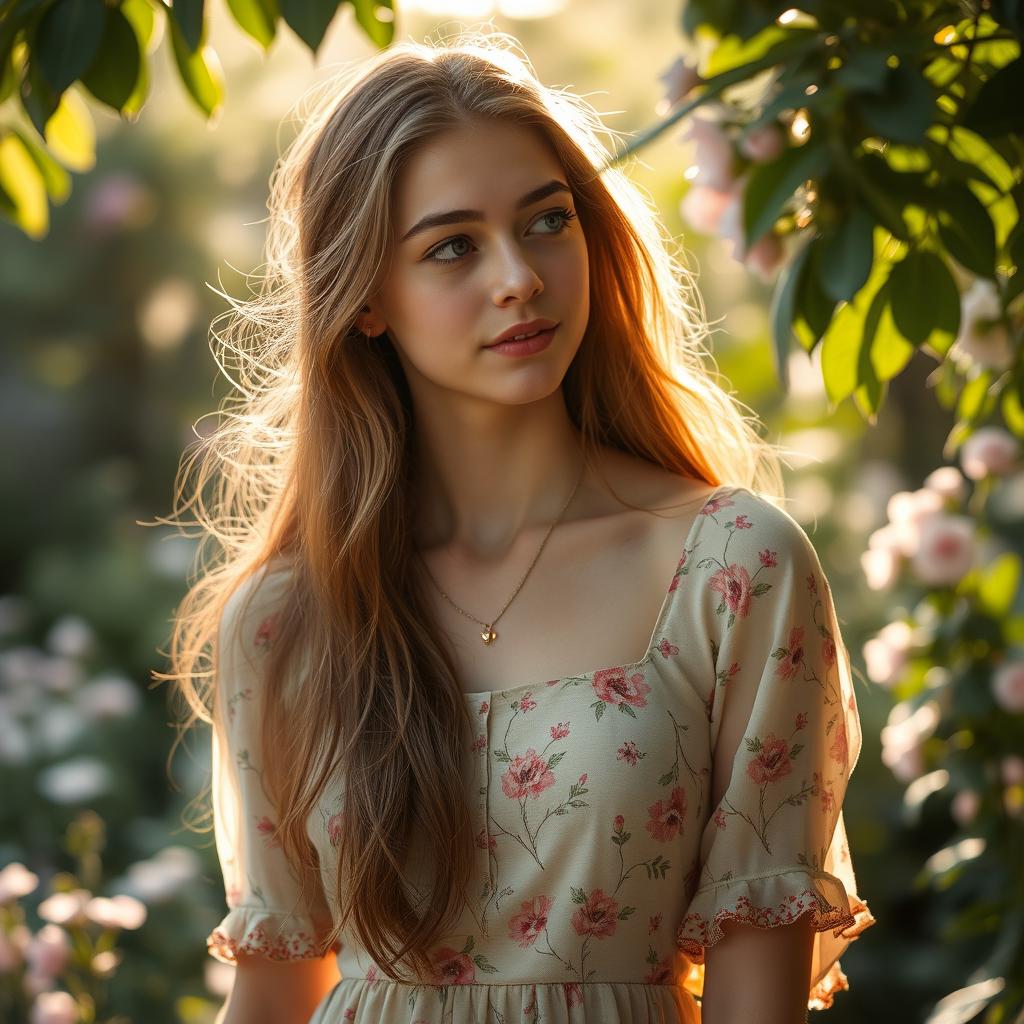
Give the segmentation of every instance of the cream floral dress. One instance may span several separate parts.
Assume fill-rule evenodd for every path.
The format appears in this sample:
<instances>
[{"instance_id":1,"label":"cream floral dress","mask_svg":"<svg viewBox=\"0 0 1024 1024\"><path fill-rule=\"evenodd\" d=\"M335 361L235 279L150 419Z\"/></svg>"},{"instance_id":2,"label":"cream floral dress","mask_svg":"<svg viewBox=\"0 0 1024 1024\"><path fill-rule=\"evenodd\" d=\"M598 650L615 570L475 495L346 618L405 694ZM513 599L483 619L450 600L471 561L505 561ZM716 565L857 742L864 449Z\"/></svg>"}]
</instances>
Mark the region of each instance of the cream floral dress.
<instances>
[{"instance_id":1,"label":"cream floral dress","mask_svg":"<svg viewBox=\"0 0 1024 1024\"><path fill-rule=\"evenodd\" d=\"M685 532L647 652L640 661L495 691L465 694L479 731L466 757L473 773L468 794L477 819L475 898L456 929L432 951L433 973L416 984L395 983L369 959L351 934L334 947L342 978L310 1017L313 1024L472 1024L617 1024L698 1022L705 949L722 940L724 923L738 921L772 929L810 913L816 932L808 1008L827 1008L835 992L849 987L837 957L874 919L858 894L840 807L862 743L848 654L841 637L830 589L808 535L790 515L747 487L726 485L715 488ZM276 816L262 789L256 710L259 656L275 639L274 572L269 572L242 620L232 614L244 589L234 596L223 619L213 750L215 832L229 911L206 940L212 956L232 964L240 952L282 960L316 956L339 899L332 891L342 814L342 787L326 796L307 826L320 858L322 886L313 909L298 904L299 886L274 839ZM732 770L724 797L711 807L711 766L723 763ZM719 736L733 736L733 750L719 749Z\"/></svg>"}]
</instances>

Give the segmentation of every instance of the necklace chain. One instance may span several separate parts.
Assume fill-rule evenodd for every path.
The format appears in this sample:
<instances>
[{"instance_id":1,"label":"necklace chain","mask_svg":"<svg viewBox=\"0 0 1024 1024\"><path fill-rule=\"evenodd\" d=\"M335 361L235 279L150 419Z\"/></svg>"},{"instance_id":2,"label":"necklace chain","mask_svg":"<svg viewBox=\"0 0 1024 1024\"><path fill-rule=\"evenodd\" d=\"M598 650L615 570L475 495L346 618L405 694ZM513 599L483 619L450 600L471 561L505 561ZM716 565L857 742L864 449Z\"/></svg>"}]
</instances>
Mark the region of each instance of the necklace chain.
<instances>
[{"instance_id":1,"label":"necklace chain","mask_svg":"<svg viewBox=\"0 0 1024 1024\"><path fill-rule=\"evenodd\" d=\"M579 475L572 491L555 520L550 524L532 561L513 592L499 613L489 622L478 619L457 605L440 587L420 555L420 559L430 579L443 598L462 615L485 627L480 636L485 646L492 644L498 637L493 628L522 587L537 561L554 527L559 523L581 482L585 471L586 464L585 459Z\"/></svg>"}]
</instances>

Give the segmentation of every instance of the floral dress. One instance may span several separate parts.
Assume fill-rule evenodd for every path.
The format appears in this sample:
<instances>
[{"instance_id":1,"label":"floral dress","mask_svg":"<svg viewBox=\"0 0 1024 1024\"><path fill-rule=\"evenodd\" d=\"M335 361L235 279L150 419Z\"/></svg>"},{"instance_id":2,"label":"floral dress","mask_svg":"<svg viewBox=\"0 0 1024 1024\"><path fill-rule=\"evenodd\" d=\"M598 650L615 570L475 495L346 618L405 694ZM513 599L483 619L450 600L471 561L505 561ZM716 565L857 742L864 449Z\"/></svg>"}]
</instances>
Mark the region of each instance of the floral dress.
<instances>
[{"instance_id":1,"label":"floral dress","mask_svg":"<svg viewBox=\"0 0 1024 1024\"><path fill-rule=\"evenodd\" d=\"M815 931L809 1009L828 1008L835 992L849 987L837 957L874 919L858 895L841 807L861 746L861 730L850 668L829 586L810 540L791 515L746 486L717 486L684 532L646 655L636 662L464 697L479 729L466 758L472 773L468 793L478 826L474 883L459 926L432 951L433 973L414 984L393 982L346 932L334 948L342 978L313 1011L312 1024L472 1024L583 1024L685 1024L699 1021L705 950L723 939L723 925L734 920L772 929L810 913ZM260 783L254 664L274 636L274 572L269 572L241 623L232 619L233 597L224 615L213 746L215 836L225 882L228 913L206 939L211 955L229 964L242 952L282 960L317 956L340 899L332 890L342 817L341 789L328 794L306 825L319 856L321 886L314 906L298 905L299 886L273 836L276 818ZM722 799L711 807L713 768L729 780Z\"/></svg>"}]
</instances>

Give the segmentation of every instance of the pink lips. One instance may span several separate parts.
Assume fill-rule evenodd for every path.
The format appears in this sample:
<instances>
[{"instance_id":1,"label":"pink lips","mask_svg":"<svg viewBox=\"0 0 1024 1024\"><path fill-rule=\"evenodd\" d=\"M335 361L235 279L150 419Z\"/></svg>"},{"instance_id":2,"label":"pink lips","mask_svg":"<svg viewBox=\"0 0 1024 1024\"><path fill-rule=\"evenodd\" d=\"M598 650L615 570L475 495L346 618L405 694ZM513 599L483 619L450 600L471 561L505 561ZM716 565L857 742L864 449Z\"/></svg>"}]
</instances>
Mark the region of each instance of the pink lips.
<instances>
[{"instance_id":1,"label":"pink lips","mask_svg":"<svg viewBox=\"0 0 1024 1024\"><path fill-rule=\"evenodd\" d=\"M510 356L523 356L535 354L547 348L557 328L553 327L542 331L531 337L515 341L506 341L487 346L487 350Z\"/></svg>"}]
</instances>

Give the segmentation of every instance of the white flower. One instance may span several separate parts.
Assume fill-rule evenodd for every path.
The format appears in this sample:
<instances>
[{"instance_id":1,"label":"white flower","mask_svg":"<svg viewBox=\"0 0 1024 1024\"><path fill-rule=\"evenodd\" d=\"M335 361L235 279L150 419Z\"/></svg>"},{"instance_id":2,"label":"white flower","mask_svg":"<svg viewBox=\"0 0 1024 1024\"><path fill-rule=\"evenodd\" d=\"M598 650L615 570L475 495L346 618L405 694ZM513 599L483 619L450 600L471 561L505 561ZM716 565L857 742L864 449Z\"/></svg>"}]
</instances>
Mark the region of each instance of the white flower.
<instances>
[{"instance_id":1,"label":"white flower","mask_svg":"<svg viewBox=\"0 0 1024 1024\"><path fill-rule=\"evenodd\" d=\"M955 585L971 568L976 556L975 521L969 516L939 514L927 517L921 524L919 545L910 562L917 577L924 583L931 586Z\"/></svg>"},{"instance_id":2,"label":"white flower","mask_svg":"<svg viewBox=\"0 0 1024 1024\"><path fill-rule=\"evenodd\" d=\"M37 786L41 793L53 802L60 804L75 804L87 801L108 791L113 781L112 775L107 765L93 757L84 756L54 765L43 771L38 778Z\"/></svg>"},{"instance_id":3,"label":"white flower","mask_svg":"<svg viewBox=\"0 0 1024 1024\"><path fill-rule=\"evenodd\" d=\"M1005 476L1015 468L1019 457L1019 444L1015 438L1004 429L997 427L984 427L976 431L965 440L960 450L960 457L965 475L976 481L990 475Z\"/></svg>"},{"instance_id":4,"label":"white flower","mask_svg":"<svg viewBox=\"0 0 1024 1024\"><path fill-rule=\"evenodd\" d=\"M727 191L732 187L735 177L733 169L734 155L732 144L728 136L719 122L699 115L691 117L683 134L683 139L692 139L695 144L694 163L696 170L691 179L694 184L705 185L720 191Z\"/></svg>"},{"instance_id":5,"label":"white flower","mask_svg":"<svg viewBox=\"0 0 1024 1024\"><path fill-rule=\"evenodd\" d=\"M145 922L147 914L146 906L140 901L128 895L118 895L111 898L95 897L89 901L85 908L86 917L105 928L137 929Z\"/></svg>"},{"instance_id":6,"label":"white flower","mask_svg":"<svg viewBox=\"0 0 1024 1024\"><path fill-rule=\"evenodd\" d=\"M909 701L901 701L891 709L886 726L881 730L882 760L900 781L910 782L921 774L923 767L922 743L934 732L939 720L940 712L938 702L929 699L913 712Z\"/></svg>"},{"instance_id":7,"label":"white flower","mask_svg":"<svg viewBox=\"0 0 1024 1024\"><path fill-rule=\"evenodd\" d=\"M926 477L923 484L924 487L938 494L945 500L961 503L967 498L967 484L963 475L956 466L943 466L937 468Z\"/></svg>"},{"instance_id":8,"label":"white flower","mask_svg":"<svg viewBox=\"0 0 1024 1024\"><path fill-rule=\"evenodd\" d=\"M886 507L886 514L893 527L905 528L901 533L903 553L909 556L914 553L916 546L912 539L916 534L924 520L945 510L944 498L931 488L923 487L914 491L898 491L889 498Z\"/></svg>"},{"instance_id":9,"label":"white flower","mask_svg":"<svg viewBox=\"0 0 1024 1024\"><path fill-rule=\"evenodd\" d=\"M68 657L60 656L42 658L37 667L37 676L38 680L47 692L65 694L73 690L83 680L83 672L79 663Z\"/></svg>"},{"instance_id":10,"label":"white flower","mask_svg":"<svg viewBox=\"0 0 1024 1024\"><path fill-rule=\"evenodd\" d=\"M1004 710L1010 713L1019 713L1024 712L1024 660L1014 659L1006 661L999 665L993 675L992 682L992 690L997 704Z\"/></svg>"},{"instance_id":11,"label":"white flower","mask_svg":"<svg viewBox=\"0 0 1024 1024\"><path fill-rule=\"evenodd\" d=\"M138 686L122 676L114 674L108 674L95 679L81 688L75 695L75 703L86 718L92 721L126 717L135 713L141 705L141 698Z\"/></svg>"},{"instance_id":12,"label":"white flower","mask_svg":"<svg viewBox=\"0 0 1024 1024\"><path fill-rule=\"evenodd\" d=\"M7 864L0 872L0 905L32 893L37 888L39 879L37 875L26 868L24 864L16 861Z\"/></svg>"},{"instance_id":13,"label":"white flower","mask_svg":"<svg viewBox=\"0 0 1024 1024\"><path fill-rule=\"evenodd\" d=\"M863 647L866 671L871 680L883 686L890 687L898 681L905 669L913 637L913 631L909 624L900 619L887 624L873 637L866 642Z\"/></svg>"},{"instance_id":14,"label":"white flower","mask_svg":"<svg viewBox=\"0 0 1024 1024\"><path fill-rule=\"evenodd\" d=\"M873 590L884 590L890 588L896 580L901 563L900 551L891 546L869 546L869 548L860 555L860 562L868 587Z\"/></svg>"},{"instance_id":15,"label":"white flower","mask_svg":"<svg viewBox=\"0 0 1024 1024\"><path fill-rule=\"evenodd\" d=\"M44 975L52 979L56 978L66 967L70 957L71 948L69 936L65 930L57 924L48 923L33 936L25 952L25 959L31 970L40 975Z\"/></svg>"},{"instance_id":16,"label":"white flower","mask_svg":"<svg viewBox=\"0 0 1024 1024\"><path fill-rule=\"evenodd\" d=\"M39 713L34 723L35 738L40 750L48 756L61 756L72 748L85 731L86 724L80 713L72 706L66 703L52 703Z\"/></svg>"},{"instance_id":17,"label":"white flower","mask_svg":"<svg viewBox=\"0 0 1024 1024\"><path fill-rule=\"evenodd\" d=\"M1009 368L1016 357L1006 325L1001 320L1001 309L995 283L988 279L977 277L961 297L961 323L959 335L947 354L964 371L973 364L1000 372Z\"/></svg>"},{"instance_id":18,"label":"white flower","mask_svg":"<svg viewBox=\"0 0 1024 1024\"><path fill-rule=\"evenodd\" d=\"M87 890L79 888L71 891L55 893L43 901L37 908L37 913L41 918L54 924L65 926L72 925L84 925L86 921L84 910L85 906L92 897L92 893Z\"/></svg>"},{"instance_id":19,"label":"white flower","mask_svg":"<svg viewBox=\"0 0 1024 1024\"><path fill-rule=\"evenodd\" d=\"M71 614L62 616L50 629L46 639L47 647L56 655L72 659L85 657L93 651L96 639L94 630L84 618Z\"/></svg>"},{"instance_id":20,"label":"white flower","mask_svg":"<svg viewBox=\"0 0 1024 1024\"><path fill-rule=\"evenodd\" d=\"M148 903L162 902L176 895L186 883L198 877L201 867L199 857L193 849L181 846L171 846L163 849L152 858L136 862L129 867L124 876L111 882L111 889L124 892Z\"/></svg>"},{"instance_id":21,"label":"white flower","mask_svg":"<svg viewBox=\"0 0 1024 1024\"><path fill-rule=\"evenodd\" d=\"M742 154L755 163L764 163L776 159L782 152L785 147L785 138L777 123L768 123L748 132L741 137L739 144L739 148Z\"/></svg>"},{"instance_id":22,"label":"white flower","mask_svg":"<svg viewBox=\"0 0 1024 1024\"><path fill-rule=\"evenodd\" d=\"M78 1004L68 992L62 991L41 992L36 996L30 1014L30 1024L76 1024L80 1019Z\"/></svg>"},{"instance_id":23,"label":"white flower","mask_svg":"<svg viewBox=\"0 0 1024 1024\"><path fill-rule=\"evenodd\" d=\"M969 825L977 815L980 804L979 794L972 790L962 790L956 794L951 803L951 814L954 820L962 827Z\"/></svg>"},{"instance_id":24,"label":"white flower","mask_svg":"<svg viewBox=\"0 0 1024 1024\"><path fill-rule=\"evenodd\" d=\"M681 55L659 75L658 79L665 83L665 93L664 100L666 110L671 108L688 94L702 80L695 66L690 63Z\"/></svg>"},{"instance_id":25,"label":"white flower","mask_svg":"<svg viewBox=\"0 0 1024 1024\"><path fill-rule=\"evenodd\" d=\"M35 686L37 682L36 670L38 665L46 657L37 648L27 645L22 645L0 652L0 681L13 688L24 686Z\"/></svg>"},{"instance_id":26,"label":"white flower","mask_svg":"<svg viewBox=\"0 0 1024 1024\"><path fill-rule=\"evenodd\" d=\"M31 758L31 743L29 732L16 719L5 714L0 719L0 764L19 765L26 764Z\"/></svg>"}]
</instances>

